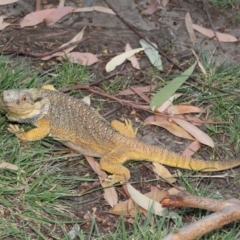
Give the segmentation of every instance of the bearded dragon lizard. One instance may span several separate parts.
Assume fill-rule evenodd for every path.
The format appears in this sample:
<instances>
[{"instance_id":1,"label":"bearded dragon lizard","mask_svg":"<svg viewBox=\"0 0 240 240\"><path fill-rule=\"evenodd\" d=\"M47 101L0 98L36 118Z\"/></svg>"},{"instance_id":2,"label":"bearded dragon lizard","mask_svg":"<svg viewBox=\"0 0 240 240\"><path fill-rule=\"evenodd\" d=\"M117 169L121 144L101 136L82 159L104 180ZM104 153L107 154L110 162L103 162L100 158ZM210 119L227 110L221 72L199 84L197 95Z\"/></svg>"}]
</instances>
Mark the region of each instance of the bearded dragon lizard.
<instances>
[{"instance_id":1,"label":"bearded dragon lizard","mask_svg":"<svg viewBox=\"0 0 240 240\"><path fill-rule=\"evenodd\" d=\"M106 120L95 110L79 99L67 95L58 91L51 85L47 85L41 88L4 90L1 95L0 105L7 113L7 117L10 121L31 124L37 127L25 132L16 125L9 125L8 130L22 140L27 141L34 141L39 140L49 135L56 139L68 147L78 152L91 156L100 157L100 168L112 174L107 180L112 184L119 182L124 182L130 179L130 171L122 165L128 160L136 160L140 161L145 160L159 163L170 166L197 171L219 171L235 167L240 165L240 159L235 159L228 161L209 161L182 156L173 152L154 146L148 145L140 141L135 138L136 133L133 129L130 122L126 121L126 125L115 120L111 124Z\"/></svg>"}]
</instances>

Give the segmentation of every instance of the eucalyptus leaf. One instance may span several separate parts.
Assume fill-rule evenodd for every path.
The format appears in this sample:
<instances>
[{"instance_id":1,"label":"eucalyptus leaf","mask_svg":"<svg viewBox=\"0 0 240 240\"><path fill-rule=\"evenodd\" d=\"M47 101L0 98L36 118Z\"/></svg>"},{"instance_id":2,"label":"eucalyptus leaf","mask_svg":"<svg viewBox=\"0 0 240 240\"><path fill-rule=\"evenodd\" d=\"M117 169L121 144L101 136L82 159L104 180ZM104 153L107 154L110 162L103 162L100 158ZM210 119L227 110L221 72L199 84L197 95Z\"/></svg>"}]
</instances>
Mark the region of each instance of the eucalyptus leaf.
<instances>
[{"instance_id":1,"label":"eucalyptus leaf","mask_svg":"<svg viewBox=\"0 0 240 240\"><path fill-rule=\"evenodd\" d=\"M155 48L145 41L145 40L142 39L138 42L140 42L140 44L144 49L145 54L147 55L149 59L153 66L155 66L158 70L162 71L163 70L161 57L160 56L157 50L157 45L154 43L152 43L156 48Z\"/></svg>"},{"instance_id":2,"label":"eucalyptus leaf","mask_svg":"<svg viewBox=\"0 0 240 240\"><path fill-rule=\"evenodd\" d=\"M164 87L155 94L151 100L150 105L151 109L153 110L159 107L173 95L181 86L192 74L195 68L196 64L196 61L194 64L181 74L175 78Z\"/></svg>"}]
</instances>

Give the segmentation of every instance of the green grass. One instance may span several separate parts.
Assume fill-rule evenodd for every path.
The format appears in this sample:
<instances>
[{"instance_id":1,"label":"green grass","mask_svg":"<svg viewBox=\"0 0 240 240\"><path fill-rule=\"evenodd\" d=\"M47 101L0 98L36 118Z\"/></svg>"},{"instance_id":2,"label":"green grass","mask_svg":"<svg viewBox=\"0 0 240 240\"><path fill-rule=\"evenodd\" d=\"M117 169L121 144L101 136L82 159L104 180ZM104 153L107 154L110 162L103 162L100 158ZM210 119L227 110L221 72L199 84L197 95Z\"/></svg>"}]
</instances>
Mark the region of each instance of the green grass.
<instances>
[{"instance_id":1,"label":"green grass","mask_svg":"<svg viewBox=\"0 0 240 240\"><path fill-rule=\"evenodd\" d=\"M220 7L230 7L228 6L233 7L236 5L240 3L240 0L209 0L209 1L213 6Z\"/></svg>"},{"instance_id":2,"label":"green grass","mask_svg":"<svg viewBox=\"0 0 240 240\"><path fill-rule=\"evenodd\" d=\"M0 119L1 126L0 145L1 162L8 162L17 165L22 172L4 169L0 169L0 239L48 239L52 237L59 240L63 235L58 229L65 229L67 225L81 224L86 221L78 218L73 210L73 206L71 203L65 204L63 199L67 197L74 197L78 196L75 190L77 185L82 182L91 181L91 177L82 177L78 175L73 175L73 169L65 167L71 160L66 161L66 155L56 154L53 153L62 150L53 146L51 139L35 142L23 144L18 141L15 137L6 131L6 118L3 114ZM40 72L35 70L26 69L27 64L20 65L9 58L0 57L0 69L1 75L0 79L1 85L1 90L15 88L26 88L38 86L41 87L47 78L46 76L39 78ZM43 146L48 146L49 148Z\"/></svg>"},{"instance_id":3,"label":"green grass","mask_svg":"<svg viewBox=\"0 0 240 240\"><path fill-rule=\"evenodd\" d=\"M140 214L136 215L134 224L126 226L126 218L116 216L115 230L103 234L99 220L93 216L87 220L78 217L76 205L91 203L91 194L95 192L102 194L101 188L96 188L89 192L89 200L79 202L78 194L78 186L93 181L96 176L86 176L75 170L80 166L87 171L90 167L80 160L76 154L61 154L62 147L49 137L41 141L26 143L20 142L17 138L6 131L7 119L2 113L0 118L0 162L5 161L16 165L25 172L0 169L0 239L70 239L68 233L77 224L80 228L75 239L151 239L161 239L173 230L202 218L210 213L206 211L195 209L174 209L180 217L174 220L150 215L146 217ZM211 118L219 122L228 122L228 124L207 125L205 130L217 143L215 150L205 147L200 152L212 159L218 158L218 153L225 157L232 158L239 152L239 142L240 120L239 113L240 103L239 98L233 95L220 93L213 89L200 86L196 83L188 82L178 90L185 94L175 102L187 102L203 106ZM39 87L45 84L52 84L57 88L69 87L81 83L88 83L91 79L88 69L66 62L46 72L31 68L31 64L19 63L16 58L0 57L0 77L1 91L5 89ZM230 92L237 92L240 87L240 68L222 66L215 68L203 60L208 75L204 76L200 73L194 74L199 80ZM190 171L184 171L179 179L180 185L186 188L189 192L199 196L211 197L215 199L226 199L224 186L218 191L211 179L198 177L199 173L194 173ZM233 239L240 234L239 224L232 223L224 228L213 231L200 239ZM103 81L102 88L107 92L113 94L132 84L138 85L125 77L118 77L110 81ZM142 85L146 84L149 78L157 81L160 87L165 85L170 80L179 73L170 73L161 75L150 67L141 80ZM94 95L93 105L99 109L103 106L107 99L98 100L98 96ZM84 96L82 92L77 90L70 93ZM89 230L81 228L89 221ZM229 180L239 184L239 177Z\"/></svg>"}]
</instances>

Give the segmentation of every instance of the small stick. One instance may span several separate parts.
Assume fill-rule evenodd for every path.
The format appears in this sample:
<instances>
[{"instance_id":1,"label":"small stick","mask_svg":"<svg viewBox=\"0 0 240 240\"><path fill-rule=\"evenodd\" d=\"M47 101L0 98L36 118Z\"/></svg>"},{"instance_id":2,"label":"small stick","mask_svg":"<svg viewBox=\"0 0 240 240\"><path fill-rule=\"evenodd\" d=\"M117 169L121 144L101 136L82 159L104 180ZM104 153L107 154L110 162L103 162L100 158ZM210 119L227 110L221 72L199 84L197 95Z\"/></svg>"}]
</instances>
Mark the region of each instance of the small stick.
<instances>
[{"instance_id":1,"label":"small stick","mask_svg":"<svg viewBox=\"0 0 240 240\"><path fill-rule=\"evenodd\" d=\"M2 50L2 53L14 53L37 58L41 58L54 54L54 53L62 51L68 48L76 45L87 40L89 37L85 38L84 38L80 40L70 43L68 45L61 47L60 47L49 52L41 53L30 53L22 51L20 51L13 49L8 49Z\"/></svg>"},{"instance_id":2,"label":"small stick","mask_svg":"<svg viewBox=\"0 0 240 240\"><path fill-rule=\"evenodd\" d=\"M218 36L217 35L212 22L211 19L209 12L207 8L205 0L201 1L203 2L204 8L207 14L208 19L210 23L212 29L214 33L216 39L223 53L225 53L225 51L222 46L220 41L219 40Z\"/></svg>"}]
</instances>

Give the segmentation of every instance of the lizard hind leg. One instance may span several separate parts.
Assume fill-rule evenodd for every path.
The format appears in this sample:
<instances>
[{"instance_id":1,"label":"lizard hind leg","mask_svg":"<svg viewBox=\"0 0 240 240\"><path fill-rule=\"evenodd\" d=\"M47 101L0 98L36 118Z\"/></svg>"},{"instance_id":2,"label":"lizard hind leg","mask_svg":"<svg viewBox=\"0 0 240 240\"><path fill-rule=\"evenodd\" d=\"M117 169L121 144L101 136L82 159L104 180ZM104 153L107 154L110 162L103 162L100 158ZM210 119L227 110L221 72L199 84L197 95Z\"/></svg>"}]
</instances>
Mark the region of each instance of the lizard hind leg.
<instances>
[{"instance_id":1,"label":"lizard hind leg","mask_svg":"<svg viewBox=\"0 0 240 240\"><path fill-rule=\"evenodd\" d=\"M111 152L102 157L100 161L100 165L101 169L106 171L112 174L112 175L109 176L105 181L109 183L109 185L112 185L119 182L122 183L123 183L129 180L130 178L130 171L125 167L122 164L127 160L123 150L118 149Z\"/></svg>"},{"instance_id":2,"label":"lizard hind leg","mask_svg":"<svg viewBox=\"0 0 240 240\"><path fill-rule=\"evenodd\" d=\"M127 137L134 138L135 138L137 133L137 129L134 130L132 126L132 122L128 119L125 119L125 123L123 123L117 120L113 120L110 125L123 135Z\"/></svg>"}]
</instances>

